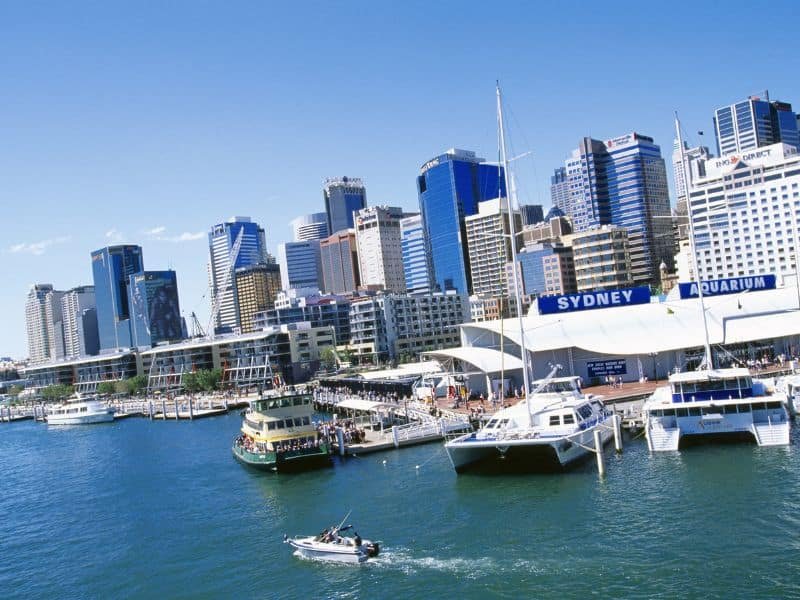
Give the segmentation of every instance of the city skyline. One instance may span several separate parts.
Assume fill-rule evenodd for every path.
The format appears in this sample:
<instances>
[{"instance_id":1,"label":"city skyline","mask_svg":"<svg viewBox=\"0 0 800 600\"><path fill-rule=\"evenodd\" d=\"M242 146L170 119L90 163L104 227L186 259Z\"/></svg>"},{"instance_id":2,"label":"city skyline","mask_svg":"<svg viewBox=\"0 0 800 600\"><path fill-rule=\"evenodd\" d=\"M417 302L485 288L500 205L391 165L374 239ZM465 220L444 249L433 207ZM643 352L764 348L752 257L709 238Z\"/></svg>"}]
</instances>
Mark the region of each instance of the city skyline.
<instances>
[{"instance_id":1,"label":"city skyline","mask_svg":"<svg viewBox=\"0 0 800 600\"><path fill-rule=\"evenodd\" d=\"M690 13L675 7L649 7L644 17L615 6L586 22L563 22L564 8L513 6L505 16L490 16L476 3L454 17L446 6L426 6L426 24L413 9L396 15L381 7L319 5L300 20L298 7L194 7L190 19L180 7L132 15L112 7L67 7L54 4L37 12L25 7L3 7L8 104L0 120L8 136L0 158L5 184L2 193L10 227L0 248L5 286L0 306L8 325L0 339L0 355L26 356L25 299L32 284L51 283L57 290L92 284L90 251L123 242L142 246L150 264L176 270L183 316L195 311L204 323L211 307L206 268L208 227L234 215L247 215L265 227L268 251L276 255L279 242L291 241L291 219L325 210L321 192L325 178L349 175L361 178L368 190L368 205L396 205L410 212L419 211L415 183L422 163L454 146L495 160L494 79L500 78L509 109L514 155L531 150L533 156L514 163L523 203L550 205L549 178L583 136L606 139L635 129L653 137L667 159L673 144L672 110L679 110L690 144L714 147L713 110L769 88L770 97L800 106L800 90L780 48L792 46L781 24L794 20L794 5L778 2L762 17L773 42L756 54L748 52L747 28L733 12L697 7ZM572 76L568 65L591 51L577 41L598 33L616 52L604 53L604 70ZM479 49L464 42L494 27L510 35L505 43ZM331 44L337 24L348 23L362 32L343 45ZM438 53L464 57L431 74ZM329 92L350 90L355 76L363 82L357 94ZM670 201L674 208L675 195L670 173Z\"/></svg>"}]
</instances>

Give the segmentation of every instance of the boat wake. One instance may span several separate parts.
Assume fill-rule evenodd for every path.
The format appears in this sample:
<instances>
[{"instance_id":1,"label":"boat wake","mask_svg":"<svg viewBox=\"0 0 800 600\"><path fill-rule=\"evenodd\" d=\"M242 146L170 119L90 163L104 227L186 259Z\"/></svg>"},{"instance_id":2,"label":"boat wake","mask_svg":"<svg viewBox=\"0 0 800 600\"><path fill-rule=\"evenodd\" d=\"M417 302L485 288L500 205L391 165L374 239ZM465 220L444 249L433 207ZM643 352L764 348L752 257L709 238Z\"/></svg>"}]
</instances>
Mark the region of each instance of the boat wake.
<instances>
[{"instance_id":1,"label":"boat wake","mask_svg":"<svg viewBox=\"0 0 800 600\"><path fill-rule=\"evenodd\" d=\"M414 574L424 571L431 571L449 573L465 579L478 579L490 575L523 571L529 573L546 572L545 568L539 567L528 560L502 561L492 557L481 557L467 558L459 557L443 558L427 556L414 556L408 549L383 549L378 557L371 559L365 563L375 568L392 569L401 571L405 574Z\"/></svg>"}]
</instances>

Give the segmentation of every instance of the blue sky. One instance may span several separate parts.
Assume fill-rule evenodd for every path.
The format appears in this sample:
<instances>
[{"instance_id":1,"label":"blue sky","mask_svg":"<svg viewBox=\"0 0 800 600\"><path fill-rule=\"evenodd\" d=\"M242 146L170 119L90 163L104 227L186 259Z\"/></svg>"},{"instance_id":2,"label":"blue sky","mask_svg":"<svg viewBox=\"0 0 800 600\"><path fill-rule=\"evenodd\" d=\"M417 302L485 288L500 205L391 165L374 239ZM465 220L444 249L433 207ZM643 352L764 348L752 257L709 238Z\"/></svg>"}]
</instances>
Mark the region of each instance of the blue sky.
<instances>
[{"instance_id":1,"label":"blue sky","mask_svg":"<svg viewBox=\"0 0 800 600\"><path fill-rule=\"evenodd\" d=\"M671 154L673 110L678 110L692 142L698 129L705 131L705 143L713 147L712 109L769 88L772 97L799 104L796 2L702 4L694 3L576 3L480 2L327 3L197 2L12 2L0 4L0 47L3 99L0 115L0 191L4 226L0 246L2 272L0 356L26 356L24 302L31 283L52 283L60 290L91 282L89 252L114 242L142 244L146 269L176 269L183 313L197 312L204 321L209 311L206 269L208 228L232 215L248 215L266 227L269 251L290 237L288 223L294 216L323 210L321 184L328 175L360 176L367 185L369 203L417 208L415 178L422 163L451 146L470 149L491 160L496 154L494 79L500 79L508 105L512 151L534 153L515 164L523 201L549 205L549 176L586 134L603 139L634 131L653 136L667 158Z\"/></svg>"}]
</instances>

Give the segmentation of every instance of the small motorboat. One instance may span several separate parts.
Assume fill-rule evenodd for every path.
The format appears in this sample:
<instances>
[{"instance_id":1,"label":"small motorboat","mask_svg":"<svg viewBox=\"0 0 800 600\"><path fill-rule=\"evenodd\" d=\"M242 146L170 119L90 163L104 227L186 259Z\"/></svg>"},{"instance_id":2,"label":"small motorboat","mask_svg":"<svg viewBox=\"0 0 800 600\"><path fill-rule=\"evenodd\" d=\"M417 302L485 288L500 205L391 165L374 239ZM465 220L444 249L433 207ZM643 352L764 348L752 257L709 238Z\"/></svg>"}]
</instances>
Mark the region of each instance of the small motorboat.
<instances>
[{"instance_id":1,"label":"small motorboat","mask_svg":"<svg viewBox=\"0 0 800 600\"><path fill-rule=\"evenodd\" d=\"M343 534L352 529L353 525L341 526L326 529L316 536L299 537L291 538L284 536L284 542L290 545L301 557L345 563L363 563L368 559L377 556L379 552L379 544L368 540L362 539L356 531L352 536Z\"/></svg>"}]
</instances>

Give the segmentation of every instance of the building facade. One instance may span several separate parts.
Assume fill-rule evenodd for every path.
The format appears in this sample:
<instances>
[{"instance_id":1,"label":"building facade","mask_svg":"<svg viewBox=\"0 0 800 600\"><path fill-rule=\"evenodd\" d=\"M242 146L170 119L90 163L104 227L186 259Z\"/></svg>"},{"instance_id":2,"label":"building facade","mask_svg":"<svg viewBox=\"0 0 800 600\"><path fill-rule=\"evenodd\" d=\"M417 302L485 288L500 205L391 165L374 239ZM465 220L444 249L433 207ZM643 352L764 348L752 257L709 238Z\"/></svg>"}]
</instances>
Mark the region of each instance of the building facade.
<instances>
[{"instance_id":1,"label":"building facade","mask_svg":"<svg viewBox=\"0 0 800 600\"><path fill-rule=\"evenodd\" d=\"M164 271L145 271L131 275L129 286L129 304L131 308L131 321L132 347L147 348L163 342L176 342L183 339L183 328L180 312L176 274L172 269Z\"/></svg>"},{"instance_id":2,"label":"building facade","mask_svg":"<svg viewBox=\"0 0 800 600\"><path fill-rule=\"evenodd\" d=\"M281 289L281 278L279 265L272 263L262 263L260 264L240 268L235 271L237 293L240 310L241 333L249 333L260 328L256 326L256 316L261 313L274 308L275 300Z\"/></svg>"},{"instance_id":3,"label":"building facade","mask_svg":"<svg viewBox=\"0 0 800 600\"><path fill-rule=\"evenodd\" d=\"M310 288L317 291L323 288L320 255L320 240L308 240L307 241L282 243L278 247L278 261L281 275L282 289L285 290L303 288Z\"/></svg>"},{"instance_id":4,"label":"building facade","mask_svg":"<svg viewBox=\"0 0 800 600\"><path fill-rule=\"evenodd\" d=\"M577 285L572 247L556 242L545 242L539 244L527 245L518 255L524 294L530 296L536 296L573 293L577 291Z\"/></svg>"},{"instance_id":5,"label":"building facade","mask_svg":"<svg viewBox=\"0 0 800 600\"><path fill-rule=\"evenodd\" d=\"M325 181L323 193L327 218L328 234L332 235L340 231L354 228L354 218L353 213L367 207L366 190L361 178L344 177L329 178Z\"/></svg>"},{"instance_id":6,"label":"building facade","mask_svg":"<svg viewBox=\"0 0 800 600\"><path fill-rule=\"evenodd\" d=\"M478 213L478 204L482 201L506 196L503 167L488 165L473 152L453 148L425 163L421 168L417 181L420 209L425 235L427 252L430 258L432 288L439 291L455 290L466 295L471 287L471 274L468 260L464 219Z\"/></svg>"},{"instance_id":7,"label":"building facade","mask_svg":"<svg viewBox=\"0 0 800 600\"><path fill-rule=\"evenodd\" d=\"M266 250L265 230L248 217L236 216L225 222L214 225L209 232L209 261L208 268L211 297L219 302L219 309L215 321L211 326L217 332L230 332L240 326L240 317L237 299L236 283L233 271L238 268L272 261ZM231 252L241 232L242 238L239 250L233 264L231 264Z\"/></svg>"},{"instance_id":8,"label":"building facade","mask_svg":"<svg viewBox=\"0 0 800 600\"><path fill-rule=\"evenodd\" d=\"M714 124L718 156L741 152L778 143L786 143L800 150L800 139L798 132L797 116L789 103L769 100L768 91L765 98L752 96L742 101L716 109L714 116Z\"/></svg>"},{"instance_id":9,"label":"building facade","mask_svg":"<svg viewBox=\"0 0 800 600\"><path fill-rule=\"evenodd\" d=\"M119 245L106 247L91 253L100 346L101 351L132 347L132 338L130 323L129 284L131 275L144 271L142 249L137 245Z\"/></svg>"},{"instance_id":10,"label":"building facade","mask_svg":"<svg viewBox=\"0 0 800 600\"><path fill-rule=\"evenodd\" d=\"M794 147L786 144L776 144L755 150L708 159L705 166L706 176L692 182L690 196L697 270L703 280L773 273L780 275L795 273L795 258L798 248L798 223L800 219L800 155Z\"/></svg>"},{"instance_id":11,"label":"building facade","mask_svg":"<svg viewBox=\"0 0 800 600\"><path fill-rule=\"evenodd\" d=\"M523 226L531 226L544 221L543 205L529 204L527 205L520 205L519 210L521 217Z\"/></svg>"},{"instance_id":12,"label":"building facade","mask_svg":"<svg viewBox=\"0 0 800 600\"><path fill-rule=\"evenodd\" d=\"M570 193L569 212L573 219L574 231L580 232L606 225L614 225L628 229L631 276L636 283L657 285L660 279L660 265L663 261L671 268L674 261L674 246L669 217L671 213L665 166L659 147L652 138L634 133L603 141L585 138L566 163L567 179Z\"/></svg>"},{"instance_id":13,"label":"building facade","mask_svg":"<svg viewBox=\"0 0 800 600\"><path fill-rule=\"evenodd\" d=\"M489 297L506 297L509 293L509 285L506 272L506 264L512 260L512 241L510 237L511 226L506 199L499 198L479 203L477 214L469 216L464 219L467 249L472 277L472 294ZM520 232L522 228L521 215L515 211L513 216L515 232ZM516 251L521 248L521 237L516 239Z\"/></svg>"},{"instance_id":14,"label":"building facade","mask_svg":"<svg viewBox=\"0 0 800 600\"><path fill-rule=\"evenodd\" d=\"M61 299L64 333L65 358L76 358L99 354L99 342L95 293L94 286L80 286L67 291Z\"/></svg>"},{"instance_id":15,"label":"building facade","mask_svg":"<svg viewBox=\"0 0 800 600\"><path fill-rule=\"evenodd\" d=\"M567 168L563 166L555 169L554 173L551 177L551 203L553 207L557 208L565 214L570 214L571 210L569 184L567 180Z\"/></svg>"},{"instance_id":16,"label":"building facade","mask_svg":"<svg viewBox=\"0 0 800 600\"><path fill-rule=\"evenodd\" d=\"M322 290L326 293L342 294L355 291L361 284L355 229L338 231L320 242L320 251L323 283Z\"/></svg>"},{"instance_id":17,"label":"building facade","mask_svg":"<svg viewBox=\"0 0 800 600\"><path fill-rule=\"evenodd\" d=\"M329 236L327 213L314 213L308 215L302 216L292 220L290 224L293 232L293 241L320 240Z\"/></svg>"},{"instance_id":18,"label":"building facade","mask_svg":"<svg viewBox=\"0 0 800 600\"><path fill-rule=\"evenodd\" d=\"M571 235L571 239L574 261L576 287L578 292L631 287L635 283L631 275L631 261L629 249L628 232L625 228L609 225Z\"/></svg>"},{"instance_id":19,"label":"building facade","mask_svg":"<svg viewBox=\"0 0 800 600\"><path fill-rule=\"evenodd\" d=\"M361 285L380 287L385 290L402 293L406 291L402 246L401 221L404 215L402 209L398 207L375 206L365 208L355 213L355 230L360 279Z\"/></svg>"},{"instance_id":20,"label":"building facade","mask_svg":"<svg viewBox=\"0 0 800 600\"><path fill-rule=\"evenodd\" d=\"M54 291L52 284L35 284L30 289L27 297L25 311L29 361L32 365L47 362L51 359L51 332L52 328L48 324L46 307L48 295Z\"/></svg>"},{"instance_id":21,"label":"building facade","mask_svg":"<svg viewBox=\"0 0 800 600\"><path fill-rule=\"evenodd\" d=\"M297 323L308 322L313 327L329 327L333 328L336 346L346 345L350 343L350 322L349 317L350 299L344 296L336 295L316 295L314 296L296 297L290 298L288 302L282 302L283 306L263 312L255 316L255 322L258 329Z\"/></svg>"},{"instance_id":22,"label":"building facade","mask_svg":"<svg viewBox=\"0 0 800 600\"><path fill-rule=\"evenodd\" d=\"M411 293L427 293L431 291L430 261L426 248L425 234L421 214L411 216L401 219L401 248L406 292Z\"/></svg>"}]
</instances>

